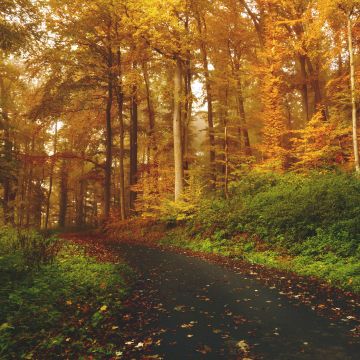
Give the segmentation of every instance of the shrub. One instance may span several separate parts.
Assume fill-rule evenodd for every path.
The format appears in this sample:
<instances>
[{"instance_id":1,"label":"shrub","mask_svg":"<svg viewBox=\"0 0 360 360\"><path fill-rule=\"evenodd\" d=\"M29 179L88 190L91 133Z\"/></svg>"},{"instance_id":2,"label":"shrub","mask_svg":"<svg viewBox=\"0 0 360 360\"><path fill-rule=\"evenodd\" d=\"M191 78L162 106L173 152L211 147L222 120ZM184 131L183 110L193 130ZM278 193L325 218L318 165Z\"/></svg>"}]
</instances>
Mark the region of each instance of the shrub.
<instances>
[{"instance_id":1,"label":"shrub","mask_svg":"<svg viewBox=\"0 0 360 360\"><path fill-rule=\"evenodd\" d=\"M343 174L311 174L310 176L292 175L284 175L282 180L268 190L260 192L251 197L247 197L245 206L246 212L242 215L248 231L256 233L269 242L279 241L287 246L291 246L295 242L300 242L310 237L319 236L322 230L332 234L334 238L346 233L346 241L360 241L360 225L356 219L360 219L360 183L357 178Z\"/></svg>"},{"instance_id":2,"label":"shrub","mask_svg":"<svg viewBox=\"0 0 360 360\"><path fill-rule=\"evenodd\" d=\"M241 175L238 181L231 184L230 199L204 196L198 202L197 209L185 225L174 230L163 239L162 244L179 246L203 252L219 253L225 256L234 256L252 262L283 269L291 269L301 274L321 277L332 283L349 290L360 292L360 179L345 173L275 174L255 172Z\"/></svg>"},{"instance_id":3,"label":"shrub","mask_svg":"<svg viewBox=\"0 0 360 360\"><path fill-rule=\"evenodd\" d=\"M122 301L127 290L124 278L129 274L129 270L124 264L100 263L85 255L81 249L75 246L69 245L63 247L51 264L46 264L33 271L18 270L14 264L14 257L9 255L0 257L0 280L2 285L0 289L0 359L41 358L61 358L65 353L68 358L83 358L79 354L88 354L84 358L92 358L95 352L105 351L105 345L110 349L115 346L111 343L101 345L99 341L112 323L112 319L122 306Z\"/></svg>"},{"instance_id":4,"label":"shrub","mask_svg":"<svg viewBox=\"0 0 360 360\"><path fill-rule=\"evenodd\" d=\"M39 267L44 264L47 264L52 262L59 251L61 246L60 240L55 235L49 236L46 234L42 234L33 230L20 230L9 227L2 227L0 230L0 255L9 255L18 256L19 260L18 266L22 266L30 268Z\"/></svg>"},{"instance_id":5,"label":"shrub","mask_svg":"<svg viewBox=\"0 0 360 360\"><path fill-rule=\"evenodd\" d=\"M333 248L343 254L356 251L360 242L360 181L355 177L347 174L313 173L308 175L292 174L279 175L254 172L232 184L231 196L229 200L219 198L203 199L200 203L199 209L193 217L188 227L189 231L200 233L203 238L218 239L221 232L221 239L229 239L236 234L242 232L259 237L271 245L280 245L299 252L300 247L293 244L303 243L309 238L313 242L321 242L324 250L329 249L329 243L334 243Z\"/></svg>"}]
</instances>

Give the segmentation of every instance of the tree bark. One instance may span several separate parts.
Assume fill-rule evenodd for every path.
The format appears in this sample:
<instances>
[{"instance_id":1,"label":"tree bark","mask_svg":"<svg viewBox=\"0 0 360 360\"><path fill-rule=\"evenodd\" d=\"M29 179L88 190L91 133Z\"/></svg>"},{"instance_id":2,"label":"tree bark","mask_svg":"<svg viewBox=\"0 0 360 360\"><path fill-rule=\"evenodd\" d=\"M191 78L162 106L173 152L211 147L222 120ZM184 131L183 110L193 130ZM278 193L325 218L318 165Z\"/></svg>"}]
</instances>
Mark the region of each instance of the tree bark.
<instances>
[{"instance_id":1,"label":"tree bark","mask_svg":"<svg viewBox=\"0 0 360 360\"><path fill-rule=\"evenodd\" d=\"M35 182L34 190L33 209L33 226L38 229L42 228L41 227L42 217L42 207L44 199L41 183L43 182L39 179L36 179Z\"/></svg>"},{"instance_id":2,"label":"tree bark","mask_svg":"<svg viewBox=\"0 0 360 360\"><path fill-rule=\"evenodd\" d=\"M57 125L57 119L55 122L55 130L53 148L53 155L51 159L49 179L49 188L47 196L46 211L44 228L47 229L49 220L51 196L52 192L53 184L53 176L56 158L57 146L57 134L58 130Z\"/></svg>"},{"instance_id":3,"label":"tree bark","mask_svg":"<svg viewBox=\"0 0 360 360\"><path fill-rule=\"evenodd\" d=\"M34 168L31 163L30 167L27 184L26 197L27 201L26 202L26 227L29 227L31 219L32 206L33 192L33 170ZM31 140L30 155L33 155L35 151L35 137L33 133Z\"/></svg>"},{"instance_id":4,"label":"tree bark","mask_svg":"<svg viewBox=\"0 0 360 360\"><path fill-rule=\"evenodd\" d=\"M112 165L112 121L111 117L113 97L113 77L112 72L113 60L113 56L111 47L109 47L108 58L108 84L107 93L106 116L106 156L105 169L104 192L104 218L106 219L109 217L111 204L111 187Z\"/></svg>"},{"instance_id":5,"label":"tree bark","mask_svg":"<svg viewBox=\"0 0 360 360\"><path fill-rule=\"evenodd\" d=\"M348 42L350 61L350 80L351 92L352 114L352 129L353 145L355 168L355 170L358 174L360 171L359 151L358 147L357 124L357 116L356 93L355 72L354 55L353 46L352 31L351 12L348 15L347 27L348 37Z\"/></svg>"},{"instance_id":6,"label":"tree bark","mask_svg":"<svg viewBox=\"0 0 360 360\"><path fill-rule=\"evenodd\" d=\"M86 183L85 185L84 172L84 163L82 160L81 167L81 175L80 179L78 183L78 189L76 199L76 226L81 228L84 224L84 205L85 189ZM85 154L83 154L83 157L85 157Z\"/></svg>"},{"instance_id":7,"label":"tree bark","mask_svg":"<svg viewBox=\"0 0 360 360\"><path fill-rule=\"evenodd\" d=\"M189 138L189 133L191 120L192 110L192 93L191 84L192 80L191 61L191 55L190 50L187 50L186 55L185 63L184 80L184 106L183 129L183 138L182 143L183 145L184 169L186 172L189 168L189 145L190 147ZM185 21L185 30L188 35L190 34L189 25L189 17L187 13Z\"/></svg>"},{"instance_id":8,"label":"tree bark","mask_svg":"<svg viewBox=\"0 0 360 360\"><path fill-rule=\"evenodd\" d=\"M209 139L209 147L210 145L209 154L210 169L211 187L213 188L215 187L216 177L216 158L215 145L216 147L215 138L214 124L213 113L213 104L212 91L208 59L207 51L205 41L201 38L200 44L200 48L205 81L206 99L208 107L207 112L208 133ZM198 16L197 21L198 30L201 37L203 34L203 25L201 21L200 16ZM205 31L206 31L205 19L204 21Z\"/></svg>"},{"instance_id":9,"label":"tree bark","mask_svg":"<svg viewBox=\"0 0 360 360\"><path fill-rule=\"evenodd\" d=\"M304 55L299 54L300 73L301 77L301 91L303 103L304 119L305 117L306 124L309 120L309 108L308 91L307 80L306 63L306 59Z\"/></svg>"},{"instance_id":10,"label":"tree bark","mask_svg":"<svg viewBox=\"0 0 360 360\"><path fill-rule=\"evenodd\" d=\"M305 55L305 59L308 71L309 71L311 85L314 92L314 112L316 112L322 104L322 97L319 79L319 74L315 71L310 59L307 55ZM327 113L326 109L322 109L322 113L324 120L327 120Z\"/></svg>"},{"instance_id":11,"label":"tree bark","mask_svg":"<svg viewBox=\"0 0 360 360\"><path fill-rule=\"evenodd\" d=\"M146 100L148 115L149 123L148 140L150 149L151 147L154 151L157 147L155 142L153 138L155 127L155 114L152 102L151 95L150 83L147 65L144 61L142 65L146 94Z\"/></svg>"},{"instance_id":12,"label":"tree bark","mask_svg":"<svg viewBox=\"0 0 360 360\"><path fill-rule=\"evenodd\" d=\"M158 160L158 149L155 137L155 113L153 105L152 97L149 78L148 70L146 62L143 62L143 71L146 93L146 97L148 116L149 123L148 124L148 130L147 134L148 138L147 159L148 165L148 175L151 176L151 167L153 167L153 175L156 180L158 177L159 172L158 165L159 167ZM158 194L158 183L159 182L155 181L155 189L150 189L150 191L154 191Z\"/></svg>"},{"instance_id":13,"label":"tree bark","mask_svg":"<svg viewBox=\"0 0 360 360\"><path fill-rule=\"evenodd\" d=\"M183 71L182 62L178 55L175 60L176 60L176 65L174 75L174 98L173 121L173 129L174 151L175 182L175 201L178 201L181 197L183 193L184 189L184 176L183 159L182 136L181 109L182 83Z\"/></svg>"},{"instance_id":14,"label":"tree bark","mask_svg":"<svg viewBox=\"0 0 360 360\"><path fill-rule=\"evenodd\" d=\"M189 170L189 130L191 121L192 101L191 81L192 79L191 66L190 59L190 55L189 53L186 63L186 70L184 76L184 82L185 86L184 93L185 99L184 110L183 133L183 146L184 166L184 170Z\"/></svg>"},{"instance_id":15,"label":"tree bark","mask_svg":"<svg viewBox=\"0 0 360 360\"><path fill-rule=\"evenodd\" d=\"M241 120L241 131L243 139L245 154L250 156L252 155L252 151L251 149L249 133L247 127L246 116L242 88L241 81L242 80L238 79L237 90L237 99L239 116Z\"/></svg>"},{"instance_id":16,"label":"tree bark","mask_svg":"<svg viewBox=\"0 0 360 360\"><path fill-rule=\"evenodd\" d=\"M64 228L66 225L67 204L68 200L68 177L66 160L63 160L61 165L60 176L60 197L59 212L59 216L58 223L60 228Z\"/></svg>"},{"instance_id":17,"label":"tree bark","mask_svg":"<svg viewBox=\"0 0 360 360\"><path fill-rule=\"evenodd\" d=\"M131 109L130 117L131 115L130 124L130 210L135 212L135 205L137 194L131 187L136 185L137 181L138 161L138 114L137 91L137 86L135 83L132 88L131 105ZM134 69L137 64L133 64Z\"/></svg>"},{"instance_id":18,"label":"tree bark","mask_svg":"<svg viewBox=\"0 0 360 360\"><path fill-rule=\"evenodd\" d=\"M245 154L250 156L252 155L252 151L251 149L249 133L247 127L246 117L242 87L241 79L240 74L240 60L237 55L237 57L235 60L235 72L237 91L237 100L238 112L240 119L240 127L244 145Z\"/></svg>"},{"instance_id":19,"label":"tree bark","mask_svg":"<svg viewBox=\"0 0 360 360\"><path fill-rule=\"evenodd\" d=\"M3 183L3 204L4 220L5 224L14 224L15 220L14 211L14 206L13 202L15 199L13 187L12 164L12 145L10 137L10 133L8 119L8 115L3 111L3 117L5 121L4 138L4 148L5 160L7 163L7 172L4 176Z\"/></svg>"},{"instance_id":20,"label":"tree bark","mask_svg":"<svg viewBox=\"0 0 360 360\"><path fill-rule=\"evenodd\" d=\"M229 183L229 156L228 137L228 131L227 124L225 124L224 129L224 149L225 165L224 184L224 190L225 198L228 199L229 197L228 185Z\"/></svg>"},{"instance_id":21,"label":"tree bark","mask_svg":"<svg viewBox=\"0 0 360 360\"><path fill-rule=\"evenodd\" d=\"M122 221L126 218L125 190L125 186L124 163L124 129L123 108L123 104L124 100L122 83L121 60L121 51L122 50L118 49L117 54L117 68L116 91L116 95L118 108L119 130L119 181L120 203L120 215Z\"/></svg>"},{"instance_id":22,"label":"tree bark","mask_svg":"<svg viewBox=\"0 0 360 360\"><path fill-rule=\"evenodd\" d=\"M4 171L2 182L3 188L3 204L4 224L15 224L15 219L14 202L16 195L14 189L14 177L12 173L14 171L12 162L13 160L13 146L11 140L10 130L10 126L7 102L7 90L3 80L0 76L0 113L2 117L3 121L4 137L4 158L6 166L6 170L2 170Z\"/></svg>"}]
</instances>

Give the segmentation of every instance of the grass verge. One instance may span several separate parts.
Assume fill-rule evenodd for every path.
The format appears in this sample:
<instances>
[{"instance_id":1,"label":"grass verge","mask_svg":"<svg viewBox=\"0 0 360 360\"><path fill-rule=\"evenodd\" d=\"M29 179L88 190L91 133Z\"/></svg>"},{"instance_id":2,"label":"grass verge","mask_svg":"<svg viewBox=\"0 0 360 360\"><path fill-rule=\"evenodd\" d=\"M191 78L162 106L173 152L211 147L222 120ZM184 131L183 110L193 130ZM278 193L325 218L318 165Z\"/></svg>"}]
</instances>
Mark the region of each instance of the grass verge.
<instances>
[{"instance_id":1,"label":"grass verge","mask_svg":"<svg viewBox=\"0 0 360 360\"><path fill-rule=\"evenodd\" d=\"M118 341L112 334L119 332L115 315L122 307L122 302L129 289L125 281L131 270L121 262L100 262L86 255L83 249L77 245L65 244L52 256L51 261L46 261L31 267L26 259L28 255L19 244L19 238L12 229L2 230L0 241L3 249L0 255L0 281L2 285L0 291L0 359L54 359L58 358L97 359L116 358ZM22 236L32 243L34 238L42 239L33 233Z\"/></svg>"},{"instance_id":2,"label":"grass verge","mask_svg":"<svg viewBox=\"0 0 360 360\"><path fill-rule=\"evenodd\" d=\"M288 270L296 273L300 275L313 276L345 290L360 293L360 263L357 256L352 256L342 257L332 252L316 252L306 251L306 246L304 246L298 255L289 252L286 248L270 246L254 237L252 239L245 236L236 236L230 239L219 239L203 238L198 235L194 236L187 228L182 226L171 230L160 240L160 244L164 246L175 246L194 251L216 254L237 259L244 260L253 264L257 264L281 270ZM309 249L314 249L315 244L308 244Z\"/></svg>"}]
</instances>

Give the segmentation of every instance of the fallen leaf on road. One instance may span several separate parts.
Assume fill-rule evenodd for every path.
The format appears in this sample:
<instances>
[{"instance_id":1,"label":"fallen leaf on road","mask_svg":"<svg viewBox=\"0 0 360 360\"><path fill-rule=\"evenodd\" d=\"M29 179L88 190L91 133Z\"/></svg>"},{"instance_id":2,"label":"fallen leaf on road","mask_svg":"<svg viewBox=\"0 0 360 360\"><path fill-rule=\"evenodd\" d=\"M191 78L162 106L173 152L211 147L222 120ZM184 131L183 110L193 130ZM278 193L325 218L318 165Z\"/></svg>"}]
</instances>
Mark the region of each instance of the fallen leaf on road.
<instances>
[{"instance_id":1,"label":"fallen leaf on road","mask_svg":"<svg viewBox=\"0 0 360 360\"><path fill-rule=\"evenodd\" d=\"M249 351L249 346L246 342L245 340L240 340L236 345L239 349L245 353Z\"/></svg>"},{"instance_id":2,"label":"fallen leaf on road","mask_svg":"<svg viewBox=\"0 0 360 360\"><path fill-rule=\"evenodd\" d=\"M180 312L184 312L185 310L185 306L183 305L178 305L174 307L174 310Z\"/></svg>"},{"instance_id":3,"label":"fallen leaf on road","mask_svg":"<svg viewBox=\"0 0 360 360\"><path fill-rule=\"evenodd\" d=\"M210 347L206 345L205 345L201 348L196 350L196 351L201 353L204 354L210 353L212 351L211 347Z\"/></svg>"}]
</instances>

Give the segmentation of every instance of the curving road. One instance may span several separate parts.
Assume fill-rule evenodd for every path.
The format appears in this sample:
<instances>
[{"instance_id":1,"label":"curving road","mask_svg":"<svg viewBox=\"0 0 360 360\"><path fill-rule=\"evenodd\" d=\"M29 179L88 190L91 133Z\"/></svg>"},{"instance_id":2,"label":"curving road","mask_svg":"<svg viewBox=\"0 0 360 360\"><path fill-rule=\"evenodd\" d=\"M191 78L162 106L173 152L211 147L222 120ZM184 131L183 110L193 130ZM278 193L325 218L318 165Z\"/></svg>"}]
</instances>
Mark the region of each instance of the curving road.
<instances>
[{"instance_id":1,"label":"curving road","mask_svg":"<svg viewBox=\"0 0 360 360\"><path fill-rule=\"evenodd\" d=\"M128 348L132 347L132 355L125 358L148 359L159 358L172 360L179 359L272 359L281 360L297 359L326 360L336 359L343 360L360 358L360 339L351 338L349 325L345 322L335 322L319 316L308 307L301 305L295 306L276 289L267 287L259 281L196 258L156 249L133 245L118 244L113 248L139 272L137 287L137 297L150 304L145 312L139 308L131 315L141 322L140 337L127 342ZM150 317L149 321L143 321L142 317Z\"/></svg>"}]
</instances>

